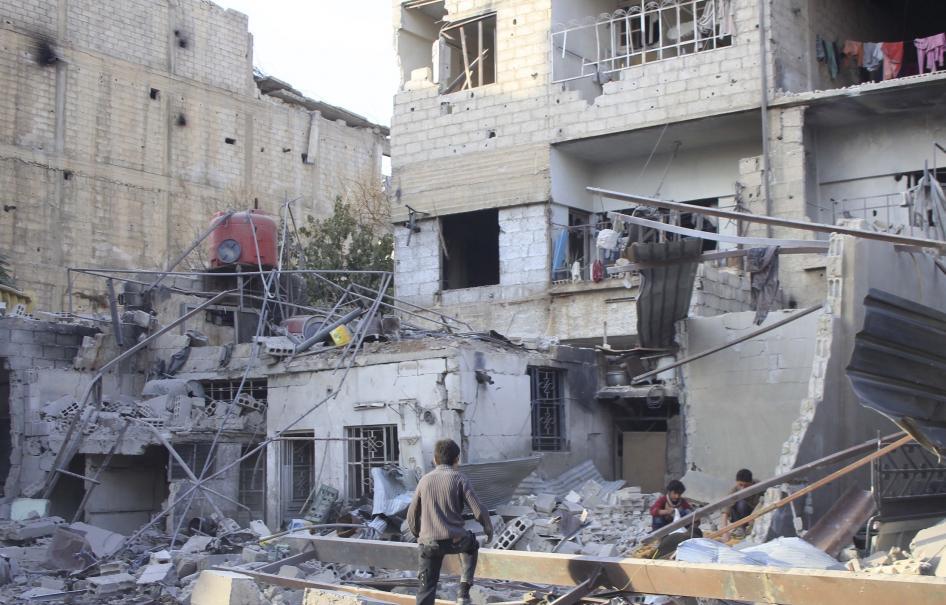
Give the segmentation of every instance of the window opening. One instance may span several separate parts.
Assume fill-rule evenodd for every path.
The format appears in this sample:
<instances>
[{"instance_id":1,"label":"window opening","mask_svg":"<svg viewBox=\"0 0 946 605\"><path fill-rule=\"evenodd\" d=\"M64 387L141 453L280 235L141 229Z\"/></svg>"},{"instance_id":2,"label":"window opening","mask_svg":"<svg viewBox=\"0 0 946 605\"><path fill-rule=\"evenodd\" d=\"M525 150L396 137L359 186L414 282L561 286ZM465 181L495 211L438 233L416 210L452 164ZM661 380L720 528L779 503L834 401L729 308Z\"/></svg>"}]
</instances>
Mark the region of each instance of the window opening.
<instances>
[{"instance_id":1,"label":"window opening","mask_svg":"<svg viewBox=\"0 0 946 605\"><path fill-rule=\"evenodd\" d=\"M496 14L494 13L452 24L448 24L441 32L440 54L435 69L441 70L439 81L442 86L442 92L447 93L484 86L496 82L497 63L496 58Z\"/></svg>"},{"instance_id":2,"label":"window opening","mask_svg":"<svg viewBox=\"0 0 946 605\"><path fill-rule=\"evenodd\" d=\"M266 477L265 448L261 448L259 451L244 460L240 463L239 486L239 501L251 510L246 513L253 519L259 519L264 518ZM241 457L245 456L259 444L245 444L241 450Z\"/></svg>"},{"instance_id":3,"label":"window opening","mask_svg":"<svg viewBox=\"0 0 946 605\"><path fill-rule=\"evenodd\" d=\"M187 466L195 476L201 476L210 453L211 443L179 443L174 445L174 449ZM169 481L189 479L189 475L173 456L169 454ZM213 462L207 472L211 474L214 470L214 463Z\"/></svg>"},{"instance_id":4,"label":"window opening","mask_svg":"<svg viewBox=\"0 0 946 605\"><path fill-rule=\"evenodd\" d=\"M445 216L439 219L442 237L442 290L451 290L500 284L499 233L498 209L491 209Z\"/></svg>"},{"instance_id":5,"label":"window opening","mask_svg":"<svg viewBox=\"0 0 946 605\"><path fill-rule=\"evenodd\" d=\"M563 386L565 372L556 368L542 367L530 367L528 371L530 378L530 386L532 430L532 451L563 451L567 449L565 426L565 408Z\"/></svg>"},{"instance_id":6,"label":"window opening","mask_svg":"<svg viewBox=\"0 0 946 605\"><path fill-rule=\"evenodd\" d=\"M347 427L346 432L348 447L348 497L353 500L373 497L373 484L371 478L371 469L388 465L397 465L399 461L399 449L396 425Z\"/></svg>"},{"instance_id":7,"label":"window opening","mask_svg":"<svg viewBox=\"0 0 946 605\"><path fill-rule=\"evenodd\" d=\"M285 435L292 438L280 442L282 454L281 469L282 502L283 506L283 520L299 517L313 489L314 483L314 461L315 457L314 438L313 432Z\"/></svg>"},{"instance_id":8,"label":"window opening","mask_svg":"<svg viewBox=\"0 0 946 605\"><path fill-rule=\"evenodd\" d=\"M708 51L732 45L733 25L732 3L725 0L677 0L658 2L651 0L634 0L615 4L616 11L599 15L589 14L584 18L554 25L551 34L553 82L558 83L592 77L599 78L627 68L695 53ZM575 10L571 5L569 15Z\"/></svg>"}]
</instances>

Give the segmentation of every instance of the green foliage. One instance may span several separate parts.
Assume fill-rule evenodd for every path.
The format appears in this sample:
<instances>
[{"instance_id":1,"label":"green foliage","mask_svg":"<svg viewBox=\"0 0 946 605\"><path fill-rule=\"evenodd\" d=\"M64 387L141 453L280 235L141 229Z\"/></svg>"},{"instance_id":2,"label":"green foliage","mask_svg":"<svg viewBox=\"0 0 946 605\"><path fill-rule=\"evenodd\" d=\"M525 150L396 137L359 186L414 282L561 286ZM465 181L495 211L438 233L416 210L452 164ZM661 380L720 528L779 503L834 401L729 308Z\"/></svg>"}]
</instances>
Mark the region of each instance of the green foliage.
<instances>
[{"instance_id":1,"label":"green foliage","mask_svg":"<svg viewBox=\"0 0 946 605\"><path fill-rule=\"evenodd\" d=\"M300 230L301 258L304 268L328 270L373 271L393 271L393 236L389 233L384 233L376 222L361 215L353 205L344 202L341 198L337 198L332 215L322 220L310 218ZM330 306L338 298L340 291L315 278L308 278L309 304L313 306ZM348 274L334 277L334 281L344 287L350 282L376 289L381 286L381 275Z\"/></svg>"},{"instance_id":2,"label":"green foliage","mask_svg":"<svg viewBox=\"0 0 946 605\"><path fill-rule=\"evenodd\" d=\"M8 260L6 256L0 254L0 285L3 285L11 287L15 287L15 281L10 273Z\"/></svg>"}]
</instances>

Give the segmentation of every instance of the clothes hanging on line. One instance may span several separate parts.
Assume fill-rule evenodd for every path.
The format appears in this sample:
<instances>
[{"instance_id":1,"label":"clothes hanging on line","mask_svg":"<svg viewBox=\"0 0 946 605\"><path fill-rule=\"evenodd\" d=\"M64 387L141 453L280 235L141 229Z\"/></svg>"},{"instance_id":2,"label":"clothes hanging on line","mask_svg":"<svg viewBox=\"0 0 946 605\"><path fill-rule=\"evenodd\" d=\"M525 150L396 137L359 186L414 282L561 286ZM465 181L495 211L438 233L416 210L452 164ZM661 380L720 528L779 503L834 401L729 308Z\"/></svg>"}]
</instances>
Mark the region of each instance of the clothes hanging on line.
<instances>
[{"instance_id":1,"label":"clothes hanging on line","mask_svg":"<svg viewBox=\"0 0 946 605\"><path fill-rule=\"evenodd\" d=\"M865 42L863 46L862 65L864 68L870 72L877 70L883 63L884 56L881 43Z\"/></svg>"},{"instance_id":2,"label":"clothes hanging on line","mask_svg":"<svg viewBox=\"0 0 946 605\"><path fill-rule=\"evenodd\" d=\"M746 270L750 273L751 295L752 304L756 312L754 323L761 326L770 310L777 302L780 287L779 274L778 246L769 246L764 248L753 248L748 250L746 260Z\"/></svg>"},{"instance_id":3,"label":"clothes hanging on line","mask_svg":"<svg viewBox=\"0 0 946 605\"><path fill-rule=\"evenodd\" d=\"M946 33L940 33L930 37L914 39L914 44L917 51L918 66L920 75L927 71L931 73L944 67L944 51L946 51Z\"/></svg>"},{"instance_id":4,"label":"clothes hanging on line","mask_svg":"<svg viewBox=\"0 0 946 605\"><path fill-rule=\"evenodd\" d=\"M864 43L859 41L848 40L844 42L842 50L842 64L846 67L858 69L863 66L864 60Z\"/></svg>"},{"instance_id":5,"label":"clothes hanging on line","mask_svg":"<svg viewBox=\"0 0 946 605\"><path fill-rule=\"evenodd\" d=\"M884 57L884 64L883 79L887 80L898 78L903 63L904 47L904 42L882 42L882 50Z\"/></svg>"}]
</instances>

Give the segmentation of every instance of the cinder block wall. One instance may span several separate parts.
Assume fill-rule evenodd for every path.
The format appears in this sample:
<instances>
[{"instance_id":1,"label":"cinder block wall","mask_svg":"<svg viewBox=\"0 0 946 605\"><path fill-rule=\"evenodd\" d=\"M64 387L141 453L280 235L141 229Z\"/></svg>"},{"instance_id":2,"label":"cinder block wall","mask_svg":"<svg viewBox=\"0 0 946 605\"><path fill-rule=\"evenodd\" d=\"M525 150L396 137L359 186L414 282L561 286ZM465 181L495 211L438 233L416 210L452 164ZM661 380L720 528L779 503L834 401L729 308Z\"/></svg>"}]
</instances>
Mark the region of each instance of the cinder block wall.
<instances>
[{"instance_id":1,"label":"cinder block wall","mask_svg":"<svg viewBox=\"0 0 946 605\"><path fill-rule=\"evenodd\" d=\"M120 0L0 0L0 90L0 202L4 211L0 227L0 249L11 258L18 285L34 293L38 309L61 310L66 283L65 266L157 268L186 247L220 209L257 207L275 214L286 197L304 196L296 207L302 217L326 215L337 197L362 184L380 183L381 136L375 132L318 119L318 153L313 165L302 162L309 145L310 112L259 94L252 77L252 42L245 15L205 1ZM77 279L81 309L101 308L102 283ZM47 51L60 59L50 65L39 62Z\"/></svg>"}]
</instances>

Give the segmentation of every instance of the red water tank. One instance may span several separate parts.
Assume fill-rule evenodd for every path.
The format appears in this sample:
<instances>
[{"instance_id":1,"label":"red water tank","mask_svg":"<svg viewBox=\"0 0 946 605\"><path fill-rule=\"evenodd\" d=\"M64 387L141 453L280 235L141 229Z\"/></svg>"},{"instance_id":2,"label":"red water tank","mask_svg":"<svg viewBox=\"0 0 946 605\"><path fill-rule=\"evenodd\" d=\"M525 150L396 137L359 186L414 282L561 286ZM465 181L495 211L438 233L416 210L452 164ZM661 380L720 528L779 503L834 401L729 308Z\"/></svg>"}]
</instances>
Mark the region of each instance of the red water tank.
<instances>
[{"instance_id":1,"label":"red water tank","mask_svg":"<svg viewBox=\"0 0 946 605\"><path fill-rule=\"evenodd\" d=\"M268 267L276 267L278 255L277 241L278 235L278 224L274 218L259 210L236 212L224 221L211 234L208 239L210 248L209 253L212 269L238 264ZM224 211L214 214L214 221L225 215ZM256 234L254 243L254 226Z\"/></svg>"}]
</instances>

